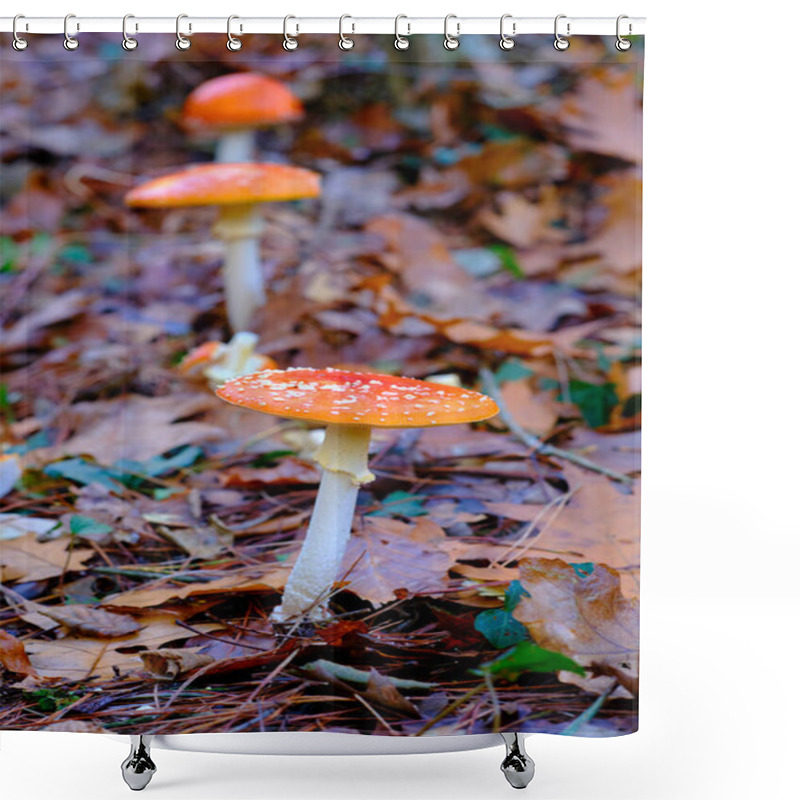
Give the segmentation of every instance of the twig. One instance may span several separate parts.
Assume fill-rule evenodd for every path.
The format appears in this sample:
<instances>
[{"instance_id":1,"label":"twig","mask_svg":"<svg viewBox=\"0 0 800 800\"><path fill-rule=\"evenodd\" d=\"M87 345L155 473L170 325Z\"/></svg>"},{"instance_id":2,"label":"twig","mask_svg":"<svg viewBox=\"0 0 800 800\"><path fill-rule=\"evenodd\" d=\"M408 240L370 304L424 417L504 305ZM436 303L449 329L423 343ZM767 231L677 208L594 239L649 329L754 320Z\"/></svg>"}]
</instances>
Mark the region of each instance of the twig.
<instances>
[{"instance_id":1,"label":"twig","mask_svg":"<svg viewBox=\"0 0 800 800\"><path fill-rule=\"evenodd\" d=\"M454 701L430 720L418 731L413 736L421 736L425 733L440 721L456 710L467 701L488 687L485 679Z\"/></svg>"},{"instance_id":2,"label":"twig","mask_svg":"<svg viewBox=\"0 0 800 800\"><path fill-rule=\"evenodd\" d=\"M491 371L483 366L479 372L486 393L496 402L499 409L499 414L509 431L535 452L539 454L553 456L570 462L589 470L606 476L620 483L631 484L632 480L629 476L598 464L575 453L543 442L540 438L526 431L514 418L503 398L496 380Z\"/></svg>"},{"instance_id":3,"label":"twig","mask_svg":"<svg viewBox=\"0 0 800 800\"><path fill-rule=\"evenodd\" d=\"M397 733L380 713L358 693L354 693L352 696L369 710L377 720L380 723L393 735L397 735Z\"/></svg>"}]
</instances>

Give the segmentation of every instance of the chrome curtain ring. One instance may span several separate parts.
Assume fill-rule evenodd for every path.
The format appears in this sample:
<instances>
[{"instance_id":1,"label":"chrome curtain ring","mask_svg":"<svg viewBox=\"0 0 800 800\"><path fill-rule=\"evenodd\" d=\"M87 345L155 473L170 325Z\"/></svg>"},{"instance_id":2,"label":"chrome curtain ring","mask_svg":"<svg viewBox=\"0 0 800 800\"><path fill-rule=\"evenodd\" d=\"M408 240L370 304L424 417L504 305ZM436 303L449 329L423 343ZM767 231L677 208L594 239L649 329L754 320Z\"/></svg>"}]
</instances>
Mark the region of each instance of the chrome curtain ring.
<instances>
[{"instance_id":1,"label":"chrome curtain ring","mask_svg":"<svg viewBox=\"0 0 800 800\"><path fill-rule=\"evenodd\" d=\"M64 19L64 38L63 45L66 50L73 51L77 49L79 45L78 39L70 35L69 30L69 21L76 18L76 14L67 14ZM79 29L79 23L76 23L76 33Z\"/></svg>"},{"instance_id":2,"label":"chrome curtain ring","mask_svg":"<svg viewBox=\"0 0 800 800\"><path fill-rule=\"evenodd\" d=\"M233 36L231 28L232 28L232 21L240 18L236 15L232 15L228 17L227 24L227 41L226 46L229 51L234 52L241 50L243 46L241 39ZM240 33L243 27L240 24Z\"/></svg>"},{"instance_id":3,"label":"chrome curtain ring","mask_svg":"<svg viewBox=\"0 0 800 800\"><path fill-rule=\"evenodd\" d=\"M176 40L175 45L178 50L185 51L191 47L191 40L184 35L181 31L181 21L188 18L188 14L179 14L176 18ZM191 34L191 23L189 23L188 30Z\"/></svg>"},{"instance_id":4,"label":"chrome curtain ring","mask_svg":"<svg viewBox=\"0 0 800 800\"><path fill-rule=\"evenodd\" d=\"M444 38L443 45L447 50L452 51L458 48L460 43L458 37L460 34L460 22L459 22L456 14L449 14L445 17L444 24ZM456 31L454 35L449 32L449 23L451 19L456 19Z\"/></svg>"},{"instance_id":5,"label":"chrome curtain ring","mask_svg":"<svg viewBox=\"0 0 800 800\"><path fill-rule=\"evenodd\" d=\"M560 14L555 17L554 26L554 34L555 38L553 43L556 50L563 51L569 47L569 40L559 34L559 21L562 19L567 19L567 15ZM566 36L570 36L570 22L568 21L566 25Z\"/></svg>"},{"instance_id":6,"label":"chrome curtain ring","mask_svg":"<svg viewBox=\"0 0 800 800\"><path fill-rule=\"evenodd\" d=\"M617 17L616 26L616 35L617 39L615 44L617 51L624 52L629 50L632 45L631 41L623 37L621 33L621 26L622 20L626 20L630 18L626 15L621 15ZM628 26L628 35L632 35L632 25L629 21Z\"/></svg>"},{"instance_id":7,"label":"chrome curtain ring","mask_svg":"<svg viewBox=\"0 0 800 800\"><path fill-rule=\"evenodd\" d=\"M19 20L26 19L24 15L19 14L14 16L12 26L12 32L13 36L12 47L17 51L24 51L28 46L29 42L20 36L17 29ZM27 31L27 22L25 27Z\"/></svg>"},{"instance_id":8,"label":"chrome curtain ring","mask_svg":"<svg viewBox=\"0 0 800 800\"><path fill-rule=\"evenodd\" d=\"M138 40L128 35L127 30L128 20L135 19L134 15L130 14L126 14L123 18L122 25L122 34L123 38L121 44L122 48L128 51L134 51L138 46ZM138 23L134 23L134 30L138 30Z\"/></svg>"},{"instance_id":9,"label":"chrome curtain ring","mask_svg":"<svg viewBox=\"0 0 800 800\"><path fill-rule=\"evenodd\" d=\"M284 39L283 44L283 48L288 51L295 51L299 45L297 38L290 36L288 32L288 24L290 20L296 20L296 16L288 15L284 18L283 31ZM299 32L299 24L296 24L296 28L295 37Z\"/></svg>"},{"instance_id":10,"label":"chrome curtain ring","mask_svg":"<svg viewBox=\"0 0 800 800\"><path fill-rule=\"evenodd\" d=\"M400 14L395 19L395 40L394 45L396 49L402 51L407 50L410 46L410 40L406 37L411 36L410 23L406 22L407 28L406 36L402 36L399 32L399 23L401 19L408 19L408 16Z\"/></svg>"},{"instance_id":11,"label":"chrome curtain ring","mask_svg":"<svg viewBox=\"0 0 800 800\"><path fill-rule=\"evenodd\" d=\"M354 45L354 40L346 36L343 31L344 21L353 19L350 15L346 14L340 17L339 24L339 48L344 51L353 49ZM351 22L351 32L354 33L355 29L355 23Z\"/></svg>"},{"instance_id":12,"label":"chrome curtain ring","mask_svg":"<svg viewBox=\"0 0 800 800\"><path fill-rule=\"evenodd\" d=\"M511 28L511 35L506 34L504 28L506 19L513 19L512 14L504 14L500 20L500 36L499 45L502 50L507 51L513 49L515 45L515 41L512 37L516 35L516 25L515 21L512 21Z\"/></svg>"}]
</instances>

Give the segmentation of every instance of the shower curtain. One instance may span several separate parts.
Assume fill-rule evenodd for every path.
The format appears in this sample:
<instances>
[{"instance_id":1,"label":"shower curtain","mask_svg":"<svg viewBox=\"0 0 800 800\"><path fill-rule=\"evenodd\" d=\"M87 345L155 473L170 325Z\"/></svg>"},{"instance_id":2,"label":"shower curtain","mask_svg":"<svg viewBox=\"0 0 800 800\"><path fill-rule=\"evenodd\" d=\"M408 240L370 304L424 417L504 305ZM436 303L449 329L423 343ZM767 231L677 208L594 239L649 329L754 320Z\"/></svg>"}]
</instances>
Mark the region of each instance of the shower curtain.
<instances>
[{"instance_id":1,"label":"shower curtain","mask_svg":"<svg viewBox=\"0 0 800 800\"><path fill-rule=\"evenodd\" d=\"M359 36L347 52L331 36L308 36L290 53L275 36L249 36L240 52L226 50L224 35L195 35L183 52L168 35L143 35L136 50L121 49L118 34L86 34L71 53L56 36L37 37L23 53L2 42L2 140L0 463L0 730L59 730L134 734L307 731L409 736L521 731L609 737L637 729L641 376L640 293L642 42L620 53L612 36L578 36L560 53L549 36L520 37L513 50L501 50L493 36L465 36L452 52L435 36L412 36L409 49L396 50L391 37ZM282 621L274 615L307 531L320 480L318 424L228 405L214 393L220 382L249 371L300 367L378 373L480 392L496 401L498 414L470 424L372 429L369 468L375 478L359 487L350 537L323 613ZM213 162L233 128L237 163L271 164L318 177L318 190L292 190L258 205L230 236L223 230L220 198L244 178L232 171L209 199L136 206L130 192L151 181ZM233 75L269 78L288 112L255 122L191 121L189 98ZM238 245L265 287L242 284L254 307L245 325L231 323L230 268L221 266Z\"/></svg>"}]
</instances>

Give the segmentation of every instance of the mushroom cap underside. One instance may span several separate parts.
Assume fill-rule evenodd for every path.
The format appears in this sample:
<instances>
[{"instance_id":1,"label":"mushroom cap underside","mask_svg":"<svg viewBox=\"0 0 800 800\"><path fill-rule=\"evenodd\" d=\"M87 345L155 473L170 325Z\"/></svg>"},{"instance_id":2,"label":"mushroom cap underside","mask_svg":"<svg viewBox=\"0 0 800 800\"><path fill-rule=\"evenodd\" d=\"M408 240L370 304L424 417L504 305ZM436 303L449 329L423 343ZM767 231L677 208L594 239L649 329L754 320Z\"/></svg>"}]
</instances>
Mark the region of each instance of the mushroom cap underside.
<instances>
[{"instance_id":1,"label":"mushroom cap underside","mask_svg":"<svg viewBox=\"0 0 800 800\"><path fill-rule=\"evenodd\" d=\"M363 373L332 369L293 368L286 370L266 370L231 380L217 389L218 396L231 403L274 415L320 422L393 428L420 427L474 422L493 417L500 410L492 399L478 392L416 379L373 373Z\"/></svg>"},{"instance_id":2,"label":"mushroom cap underside","mask_svg":"<svg viewBox=\"0 0 800 800\"><path fill-rule=\"evenodd\" d=\"M130 191L125 197L126 204L133 207L169 207L215 205L242 205L252 203L293 200L318 196L320 192L320 175L304 168L281 164L223 163L197 165L149 181Z\"/></svg>"}]
</instances>

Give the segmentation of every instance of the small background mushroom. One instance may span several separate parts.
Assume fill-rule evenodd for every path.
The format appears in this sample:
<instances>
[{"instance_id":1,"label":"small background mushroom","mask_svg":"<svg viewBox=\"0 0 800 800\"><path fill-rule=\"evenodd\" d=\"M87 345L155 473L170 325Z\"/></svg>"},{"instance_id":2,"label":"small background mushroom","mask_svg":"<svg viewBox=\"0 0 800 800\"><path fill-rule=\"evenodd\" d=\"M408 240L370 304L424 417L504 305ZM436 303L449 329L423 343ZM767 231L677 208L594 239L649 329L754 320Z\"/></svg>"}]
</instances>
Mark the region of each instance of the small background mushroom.
<instances>
[{"instance_id":1,"label":"small background mushroom","mask_svg":"<svg viewBox=\"0 0 800 800\"><path fill-rule=\"evenodd\" d=\"M197 136L219 137L216 149L216 161L220 163L232 163L254 161L256 153L256 129L300 119L303 113L302 104L285 85L274 79L253 73L236 73L210 79L197 87L187 98L183 110L183 125Z\"/></svg>"},{"instance_id":2,"label":"small background mushroom","mask_svg":"<svg viewBox=\"0 0 800 800\"><path fill-rule=\"evenodd\" d=\"M228 319L234 332L247 330L254 311L266 303L263 269L259 254L259 237L263 231L263 223L258 207L260 203L315 197L320 194L319 174L302 168L277 164L207 164L188 168L150 181L130 191L124 199L129 206L141 208L162 208L211 205L221 207L213 233L224 242L225 250L223 274Z\"/></svg>"}]
</instances>

